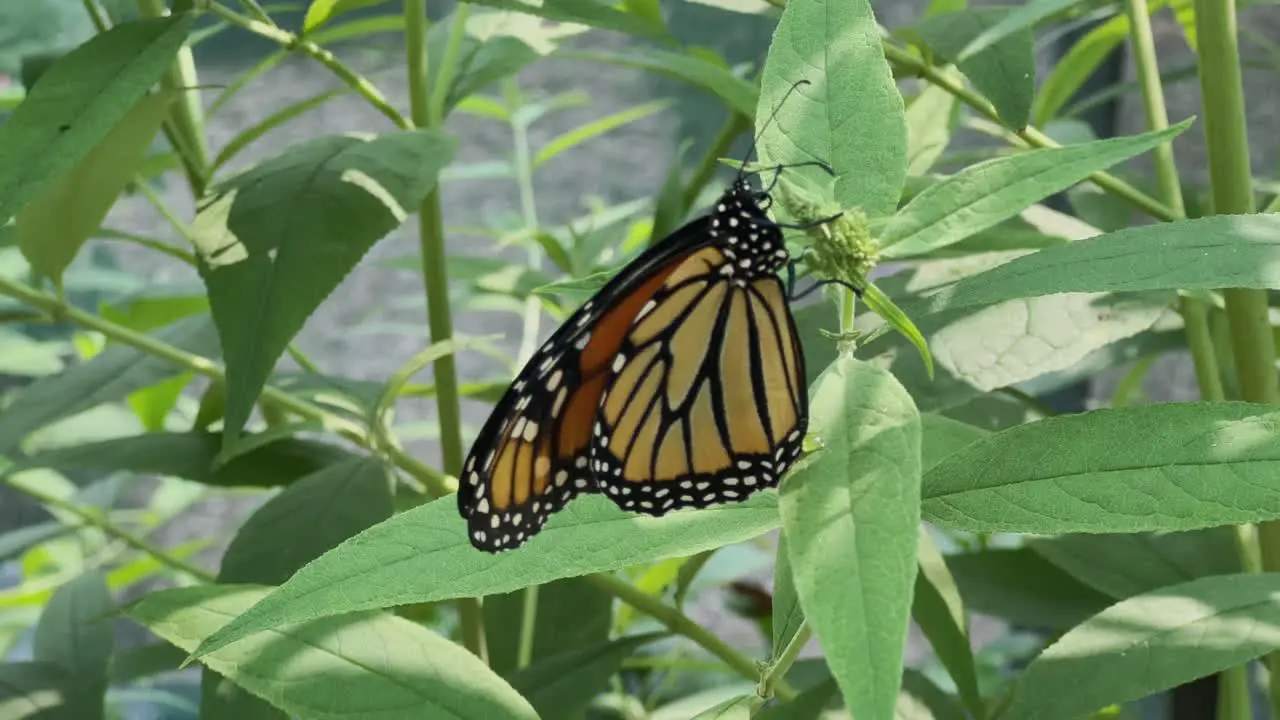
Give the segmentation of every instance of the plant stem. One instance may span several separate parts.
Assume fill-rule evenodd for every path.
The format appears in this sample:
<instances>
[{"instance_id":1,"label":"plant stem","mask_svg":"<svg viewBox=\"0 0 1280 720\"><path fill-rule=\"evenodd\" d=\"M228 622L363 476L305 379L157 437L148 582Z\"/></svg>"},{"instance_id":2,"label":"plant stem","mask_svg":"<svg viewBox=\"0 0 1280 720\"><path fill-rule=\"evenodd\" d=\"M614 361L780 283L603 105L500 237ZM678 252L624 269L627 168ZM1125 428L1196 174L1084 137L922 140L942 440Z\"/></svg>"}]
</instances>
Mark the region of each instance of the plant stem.
<instances>
[{"instance_id":1,"label":"plant stem","mask_svg":"<svg viewBox=\"0 0 1280 720\"><path fill-rule=\"evenodd\" d=\"M1130 0L1126 3L1131 29L1130 34L1149 131L1165 130L1169 124L1147 0ZM1209 329L1207 308L1203 300L1180 293L1179 305L1202 399L1209 401L1222 401L1225 397ZM1249 720L1252 715L1247 664L1226 669L1219 676L1220 701L1217 710L1218 720ZM1185 217L1185 206L1172 143L1167 141L1152 150L1161 199L1181 217ZM1247 567L1248 546L1238 542L1238 549L1243 566ZM1248 532L1250 528L1238 528L1236 533Z\"/></svg>"},{"instance_id":2,"label":"plant stem","mask_svg":"<svg viewBox=\"0 0 1280 720\"><path fill-rule=\"evenodd\" d=\"M511 123L513 138L513 165L526 233L528 237L527 266L535 272L541 269L542 255L540 245L532 238L538 227L538 220L533 179L533 172L527 127L520 119ZM517 371L531 358L537 348L542 308L540 300L531 294L524 302L521 341L514 366Z\"/></svg>"},{"instance_id":3,"label":"plant stem","mask_svg":"<svg viewBox=\"0 0 1280 720\"><path fill-rule=\"evenodd\" d=\"M668 605L628 583L610 574L587 575L587 580L597 587L633 607L637 610L657 620L670 630L691 640L724 662L737 673L755 682L760 682L762 675L755 662L728 645L712 633L675 608ZM780 698L787 700L795 697L795 691L779 676L774 681L774 693Z\"/></svg>"},{"instance_id":4,"label":"plant stem","mask_svg":"<svg viewBox=\"0 0 1280 720\"><path fill-rule=\"evenodd\" d=\"M211 2L208 9L211 13L238 27L273 41L288 49L298 51L313 58L331 71L358 94L401 129L413 129L414 123L393 107L373 83L340 61L328 50L309 40L303 39L291 32L241 14L216 2Z\"/></svg>"},{"instance_id":5,"label":"plant stem","mask_svg":"<svg viewBox=\"0 0 1280 720\"><path fill-rule=\"evenodd\" d=\"M423 201L419 210L419 240L430 334L433 344L449 340L453 333L448 291L448 280L444 230L438 183ZM422 128L433 127L427 41L429 25L424 0L404 0L404 12L412 126ZM443 466L446 473L461 478L463 456L459 393L455 358L451 352L435 361L433 367ZM477 598L461 598L458 602L463 645L487 664L488 658L481 605ZM442 122L443 116L435 119L436 123Z\"/></svg>"},{"instance_id":6,"label":"plant stem","mask_svg":"<svg viewBox=\"0 0 1280 720\"><path fill-rule=\"evenodd\" d=\"M217 580L211 573L172 555L143 539L117 527L94 512L88 511L74 504L25 484L12 482L12 475L0 475L0 480L12 488L48 506L55 508L75 517L88 526L96 528L126 545L147 554L162 564L190 576L201 583L212 584Z\"/></svg>"},{"instance_id":7,"label":"plant stem","mask_svg":"<svg viewBox=\"0 0 1280 720\"><path fill-rule=\"evenodd\" d=\"M886 41L882 46L888 60L946 91L990 121L1003 124L996 109L982 96L964 86L962 82L942 70L919 59ZM1178 215L1171 208L1105 171L1091 174L1089 179L1104 190L1126 200L1154 218L1165 221L1178 220ZM1038 148L1053 148L1062 146L1032 126L1012 133L1018 144Z\"/></svg>"},{"instance_id":8,"label":"plant stem","mask_svg":"<svg viewBox=\"0 0 1280 720\"><path fill-rule=\"evenodd\" d=\"M782 680L793 665L799 654L812 636L812 630L807 621L803 621L790 641L765 669L761 674L757 689L757 694L760 698L767 699L773 696L778 682Z\"/></svg>"},{"instance_id":9,"label":"plant stem","mask_svg":"<svg viewBox=\"0 0 1280 720\"><path fill-rule=\"evenodd\" d=\"M1204 120L1214 212L1220 214L1251 213L1255 211L1234 0L1195 0L1194 6ZM1280 400L1276 374L1276 355L1269 318L1266 293L1258 289L1227 289L1224 296L1237 379L1243 400L1269 404ZM1220 704L1219 717L1250 718L1247 675L1236 678L1226 678L1223 689L1229 699ZM1280 569L1280 524L1269 522L1258 525L1258 545L1263 569L1272 571ZM1280 679L1275 671L1280 667L1280 652L1267 656L1270 669L1269 695L1273 715L1280 717ZM1248 568L1249 552L1242 552L1242 560Z\"/></svg>"},{"instance_id":10,"label":"plant stem","mask_svg":"<svg viewBox=\"0 0 1280 720\"><path fill-rule=\"evenodd\" d=\"M517 669L523 669L529 666L532 659L538 609L539 592L540 586L533 585L525 588L522 611L522 619L517 650Z\"/></svg>"},{"instance_id":11,"label":"plant stem","mask_svg":"<svg viewBox=\"0 0 1280 720\"><path fill-rule=\"evenodd\" d=\"M199 81L191 48L184 45L179 51L173 63L161 78L160 85L163 90L177 95L181 100L172 104L168 117L165 122L165 134L182 161L184 172L193 196L198 198L204 194L210 162L209 150L204 131L203 107L197 89ZM142 17L163 17L169 12L163 0L136 0Z\"/></svg>"}]
</instances>

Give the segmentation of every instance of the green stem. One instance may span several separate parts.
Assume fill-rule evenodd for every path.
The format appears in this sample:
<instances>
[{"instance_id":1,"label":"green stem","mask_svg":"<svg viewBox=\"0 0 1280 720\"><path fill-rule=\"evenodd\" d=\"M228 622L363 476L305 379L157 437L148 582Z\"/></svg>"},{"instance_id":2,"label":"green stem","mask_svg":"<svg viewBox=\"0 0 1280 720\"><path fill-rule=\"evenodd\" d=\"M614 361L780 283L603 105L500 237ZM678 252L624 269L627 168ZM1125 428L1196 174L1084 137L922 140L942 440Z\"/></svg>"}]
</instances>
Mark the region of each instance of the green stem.
<instances>
[{"instance_id":1,"label":"green stem","mask_svg":"<svg viewBox=\"0 0 1280 720\"><path fill-rule=\"evenodd\" d=\"M50 507L55 508L75 517L86 525L96 528L126 545L147 554L162 564L187 575L202 583L211 584L217 580L212 574L166 552L162 549L100 517L97 513L85 510L74 504L25 484L12 482L12 475L2 475L0 479L12 488Z\"/></svg>"},{"instance_id":2,"label":"green stem","mask_svg":"<svg viewBox=\"0 0 1280 720\"><path fill-rule=\"evenodd\" d=\"M440 67L434 71L436 75L429 102L429 117L431 126L441 126L447 114L448 97L456 75L459 56L470 12L470 5L466 3L459 3L451 19L451 25L446 47L441 59Z\"/></svg>"},{"instance_id":3,"label":"green stem","mask_svg":"<svg viewBox=\"0 0 1280 720\"><path fill-rule=\"evenodd\" d=\"M299 37L295 34L270 24L243 15L217 2L211 2L208 11L233 25L273 41L286 48L300 52L314 59L332 72L355 92L360 95L373 107L393 122L399 129L411 129L416 125L396 109L373 83L340 61L328 50L311 41Z\"/></svg>"},{"instance_id":4,"label":"green stem","mask_svg":"<svg viewBox=\"0 0 1280 720\"><path fill-rule=\"evenodd\" d=\"M179 51L172 65L167 69L160 82L161 88L179 97L180 101L172 104L169 115L165 122L165 134L182 161L184 172L193 196L198 198L204 194L210 162L209 149L205 135L203 109L199 95L199 80L192 51L189 46L183 46ZM162 0L136 0L142 17L161 17L170 13Z\"/></svg>"},{"instance_id":5,"label":"green stem","mask_svg":"<svg viewBox=\"0 0 1280 720\"><path fill-rule=\"evenodd\" d=\"M526 233L531 241L527 243L527 265L535 272L541 270L542 256L540 244L531 240L538 227L538 220L533 179L533 171L527 126L517 119L511 125L513 137L513 164ZM517 370L529 360L537 349L542 311L541 301L531 294L524 303L521 342L516 358L515 366Z\"/></svg>"},{"instance_id":6,"label":"green stem","mask_svg":"<svg viewBox=\"0 0 1280 720\"><path fill-rule=\"evenodd\" d=\"M525 589L519 640L517 654L517 669L523 669L529 666L532 659L538 609L539 592L540 586L532 585Z\"/></svg>"},{"instance_id":7,"label":"green stem","mask_svg":"<svg viewBox=\"0 0 1280 720\"><path fill-rule=\"evenodd\" d=\"M812 630L807 621L803 621L790 641L765 669L761 674L757 689L757 695L764 700L770 698L775 694L776 686L785 676L792 666L803 648L812 636Z\"/></svg>"},{"instance_id":8,"label":"green stem","mask_svg":"<svg viewBox=\"0 0 1280 720\"><path fill-rule=\"evenodd\" d=\"M1127 7L1131 29L1130 33L1149 130L1156 131L1167 129L1169 123L1147 0L1128 0ZM1223 401L1224 393L1209 330L1207 307L1202 300L1183 294L1179 298L1179 309L1182 316L1202 399L1210 401ZM1248 720L1252 715L1247 666L1241 665L1227 669L1220 674L1220 702L1217 711L1218 720ZM1161 199L1181 217L1185 217L1185 205L1172 144L1167 142L1155 147L1153 155ZM1242 564L1247 567L1248 547L1244 544L1237 544ZM1236 533L1249 532L1250 528L1239 528Z\"/></svg>"},{"instance_id":9,"label":"green stem","mask_svg":"<svg viewBox=\"0 0 1280 720\"><path fill-rule=\"evenodd\" d=\"M98 6L96 0L81 0L85 10L95 28L98 33L104 33L107 29L107 24L106 19L101 10Z\"/></svg>"},{"instance_id":10,"label":"green stem","mask_svg":"<svg viewBox=\"0 0 1280 720\"><path fill-rule=\"evenodd\" d=\"M449 300L445 237L438 184L422 202L419 211L419 238L430 334L433 344L449 340L453 333ZM427 41L429 27L424 0L404 0L404 12L411 113L410 127L432 128L431 94ZM440 445L445 473L461 478L463 457L460 404L455 357L451 352L435 361L433 367L440 434ZM458 602L463 645L486 663L488 656L480 601L475 598L462 598Z\"/></svg>"},{"instance_id":11,"label":"green stem","mask_svg":"<svg viewBox=\"0 0 1280 720\"><path fill-rule=\"evenodd\" d=\"M59 318L100 333L106 338L137 349L218 382L225 382L225 372L218 364L208 358L190 353L67 304L54 295L39 291L0 275L0 295L11 297L43 312L48 316ZM303 418L321 422L328 429L365 448L375 449L375 445L362 426L348 419L328 412L320 407L273 387L267 386L262 390L261 397ZM427 485L436 482L446 483L451 482L435 470L415 460L389 453L393 462L404 471Z\"/></svg>"},{"instance_id":12,"label":"green stem","mask_svg":"<svg viewBox=\"0 0 1280 720\"><path fill-rule=\"evenodd\" d=\"M1238 41L1235 0L1195 0L1194 5L1205 132L1214 212L1222 214L1251 213L1255 211ZM1266 293L1258 289L1227 289L1224 296L1237 379L1244 401L1275 404L1280 398L1277 385L1275 348L1269 319ZM1220 717L1250 718L1247 677L1228 678L1223 690L1229 697L1220 708ZM1280 524L1271 521L1258 526L1257 535L1262 567L1269 571L1280 570ZM1280 652L1267 656L1270 669L1269 695L1272 714L1280 718L1280 681L1276 671L1280 666ZM1242 555L1247 567L1249 552Z\"/></svg>"},{"instance_id":13,"label":"green stem","mask_svg":"<svg viewBox=\"0 0 1280 720\"><path fill-rule=\"evenodd\" d=\"M757 683L761 680L761 672L754 661L743 655L706 629L675 608L666 604L628 583L610 574L596 574L587 576L588 581L603 591L615 597L658 621L670 630L691 640L724 662L737 673ZM774 681L774 693L780 698L786 700L794 698L796 692L779 676Z\"/></svg>"},{"instance_id":14,"label":"green stem","mask_svg":"<svg viewBox=\"0 0 1280 720\"><path fill-rule=\"evenodd\" d=\"M885 41L882 48L890 62L946 91L990 121L1003 124L997 111L984 97L966 87L957 79L942 70ZM1178 214L1171 208L1127 183L1106 172L1096 172L1088 178L1101 188L1127 201L1154 218L1165 221L1178 220ZM1012 134L1019 144L1037 148L1054 148L1062 146L1033 127L1029 126Z\"/></svg>"}]
</instances>

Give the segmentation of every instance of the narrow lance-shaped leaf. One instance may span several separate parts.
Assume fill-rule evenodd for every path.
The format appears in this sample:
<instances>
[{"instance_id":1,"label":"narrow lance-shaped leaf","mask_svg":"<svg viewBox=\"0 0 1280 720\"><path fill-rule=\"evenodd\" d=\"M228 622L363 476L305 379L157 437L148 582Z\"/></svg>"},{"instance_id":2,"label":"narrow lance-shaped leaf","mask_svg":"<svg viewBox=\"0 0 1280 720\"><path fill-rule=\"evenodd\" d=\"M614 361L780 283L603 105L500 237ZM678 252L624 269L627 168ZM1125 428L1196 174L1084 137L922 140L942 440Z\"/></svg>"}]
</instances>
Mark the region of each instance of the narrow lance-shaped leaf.
<instances>
[{"instance_id":1,"label":"narrow lance-shaped leaf","mask_svg":"<svg viewBox=\"0 0 1280 720\"><path fill-rule=\"evenodd\" d=\"M843 207L858 207L872 218L891 214L897 205L906 172L906 134L903 102L883 54L879 28L868 0L796 0L787 4L774 35L763 71L759 107L756 117L759 163L766 166L818 160L828 162L836 173L834 198ZM812 167L792 170L821 187L830 180L822 170ZM813 84L796 89L783 103L783 98L800 79Z\"/></svg>"},{"instance_id":2,"label":"narrow lance-shaped leaf","mask_svg":"<svg viewBox=\"0 0 1280 720\"><path fill-rule=\"evenodd\" d=\"M168 17L121 23L66 54L50 67L0 128L0 224L4 222L78 162L100 142L138 102L169 67L186 38L192 22L192 15L183 12Z\"/></svg>"},{"instance_id":3,"label":"narrow lance-shaped leaf","mask_svg":"<svg viewBox=\"0 0 1280 720\"><path fill-rule=\"evenodd\" d=\"M55 592L44 609L36 628L33 646L33 659L58 665L69 675L66 711L77 719L91 720L104 718L104 701L107 688L107 669L113 646L113 636L109 616L115 608L103 575L97 571L89 571L66 583Z\"/></svg>"},{"instance_id":4,"label":"narrow lance-shaped leaf","mask_svg":"<svg viewBox=\"0 0 1280 720\"><path fill-rule=\"evenodd\" d=\"M447 497L396 515L354 537L303 568L279 588L207 640L197 653L203 655L256 632L303 620L361 610L507 592L532 585L696 553L751 538L778 527L776 493L764 491L741 503L653 518L625 513L606 497L580 497L551 519L535 540L516 550L496 555L476 551L468 538L465 521L458 516L456 499Z\"/></svg>"},{"instance_id":5,"label":"narrow lance-shaped leaf","mask_svg":"<svg viewBox=\"0 0 1280 720\"><path fill-rule=\"evenodd\" d=\"M428 629L403 618L378 612L365 612L290 626L225 648L202 659L207 666L293 716L316 718L368 718L380 720L406 720L427 717L495 717L532 720L539 716L520 695L472 654ZM154 592L125 609L126 614L164 639L188 651L262 597L268 589L241 585L215 585Z\"/></svg>"},{"instance_id":6,"label":"narrow lance-shaped leaf","mask_svg":"<svg viewBox=\"0 0 1280 720\"><path fill-rule=\"evenodd\" d=\"M906 307L914 315L976 305L984 305L1014 298L1077 292L1136 292L1160 289L1216 290L1225 287L1280 289L1280 214L1222 215L1131 228L1059 246L1050 247L1016 259L988 271L967 277Z\"/></svg>"},{"instance_id":7,"label":"narrow lance-shaped leaf","mask_svg":"<svg viewBox=\"0 0 1280 720\"><path fill-rule=\"evenodd\" d=\"M803 460L783 484L779 504L796 591L807 618L823 646L828 665L839 684L850 712L857 717L891 717L899 686L916 569L916 534L919 521L920 419L909 395L885 369L848 358L837 361L822 374L812 389L811 434L821 440L824 448Z\"/></svg>"},{"instance_id":8,"label":"narrow lance-shaped leaf","mask_svg":"<svg viewBox=\"0 0 1280 720\"><path fill-rule=\"evenodd\" d=\"M212 198L200 208L192 230L227 364L227 390L224 442L230 445L242 429L266 379L283 350L308 317L377 241L401 223L435 184L438 170L451 159L455 143L451 138L431 131L405 131L370 137L348 135L323 138L296 147L215 188Z\"/></svg>"},{"instance_id":9,"label":"narrow lance-shaped leaf","mask_svg":"<svg viewBox=\"0 0 1280 720\"><path fill-rule=\"evenodd\" d=\"M1091 412L1045 419L993 434L943 459L926 474L923 489L925 518L939 525L979 532L1012 532L1048 534L1075 532L1130 532L1191 529L1280 519L1280 484L1274 471L1280 461L1280 415L1271 406L1240 403L1171 403Z\"/></svg>"},{"instance_id":10,"label":"narrow lance-shaped leaf","mask_svg":"<svg viewBox=\"0 0 1280 720\"><path fill-rule=\"evenodd\" d=\"M1056 148L1033 150L973 165L922 192L896 214L881 234L882 254L888 258L902 258L920 255L953 244L1015 216L1034 203L1086 179L1091 175L1170 140L1188 128L1193 120L1188 119L1168 129L1131 136Z\"/></svg>"},{"instance_id":11,"label":"narrow lance-shaped leaf","mask_svg":"<svg viewBox=\"0 0 1280 720\"><path fill-rule=\"evenodd\" d=\"M975 717L985 717L985 708L978 684L977 675L968 630L967 618L956 584L928 530L922 527L919 531L918 566L912 608L912 617L928 639L934 652L954 681L964 704Z\"/></svg>"},{"instance_id":12,"label":"narrow lance-shaped leaf","mask_svg":"<svg viewBox=\"0 0 1280 720\"><path fill-rule=\"evenodd\" d=\"M18 247L35 269L61 287L62 275L83 245L95 231L143 159L166 113L171 96L166 93L156 93L141 99L100 142L81 159L77 165L30 202L17 216Z\"/></svg>"},{"instance_id":13,"label":"narrow lance-shaped leaf","mask_svg":"<svg viewBox=\"0 0 1280 720\"><path fill-rule=\"evenodd\" d=\"M1016 686L1013 699L1002 716L1028 720L1072 720L1109 705L1133 701L1246 662L1280 648L1280 573L1222 575L1166 587L1115 604L1069 631L1031 663Z\"/></svg>"}]
</instances>

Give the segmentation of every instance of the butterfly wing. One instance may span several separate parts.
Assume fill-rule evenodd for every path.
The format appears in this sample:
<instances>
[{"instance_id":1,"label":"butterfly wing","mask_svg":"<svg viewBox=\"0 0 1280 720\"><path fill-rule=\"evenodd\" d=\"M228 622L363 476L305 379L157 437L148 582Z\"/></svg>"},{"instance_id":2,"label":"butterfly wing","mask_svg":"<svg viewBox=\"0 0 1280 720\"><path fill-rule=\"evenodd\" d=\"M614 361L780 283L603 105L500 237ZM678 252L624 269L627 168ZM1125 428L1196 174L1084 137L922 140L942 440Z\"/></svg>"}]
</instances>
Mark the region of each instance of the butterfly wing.
<instances>
[{"instance_id":1,"label":"butterfly wing","mask_svg":"<svg viewBox=\"0 0 1280 720\"><path fill-rule=\"evenodd\" d=\"M664 280L632 324L613 364L593 435L591 466L601 487L624 509L655 515L678 509L741 500L758 489L774 486L800 452L808 417L803 354L781 282L770 272L734 271L743 258L722 247L706 247L692 254Z\"/></svg>"},{"instance_id":2,"label":"butterfly wing","mask_svg":"<svg viewBox=\"0 0 1280 720\"><path fill-rule=\"evenodd\" d=\"M706 242L709 219L693 221L637 257L567 319L520 371L483 427L466 460L458 494L459 512L468 522L468 534L474 547L492 552L515 548L540 530L550 514L558 510L577 494L599 491L589 467L591 432L612 363L634 319L687 254Z\"/></svg>"}]
</instances>

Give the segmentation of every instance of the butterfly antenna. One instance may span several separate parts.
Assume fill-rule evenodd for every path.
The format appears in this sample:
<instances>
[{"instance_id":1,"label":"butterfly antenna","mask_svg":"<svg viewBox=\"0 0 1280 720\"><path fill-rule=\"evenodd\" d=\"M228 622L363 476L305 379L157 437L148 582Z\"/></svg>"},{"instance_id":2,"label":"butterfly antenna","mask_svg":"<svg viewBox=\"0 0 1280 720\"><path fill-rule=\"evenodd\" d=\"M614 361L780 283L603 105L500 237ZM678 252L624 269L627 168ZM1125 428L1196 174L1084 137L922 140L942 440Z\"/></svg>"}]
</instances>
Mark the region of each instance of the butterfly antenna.
<instances>
[{"instance_id":1,"label":"butterfly antenna","mask_svg":"<svg viewBox=\"0 0 1280 720\"><path fill-rule=\"evenodd\" d=\"M785 102L794 91L803 86L812 84L809 80L801 79L793 84L784 95L774 108L766 121L761 127L759 134L753 137L752 142L747 152L744 156L741 163L738 175L738 180L741 180L747 174L746 169L749 158L755 154L759 138L774 120Z\"/></svg>"}]
</instances>

